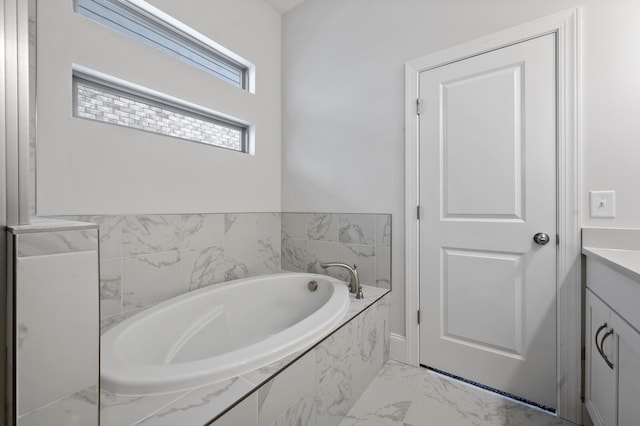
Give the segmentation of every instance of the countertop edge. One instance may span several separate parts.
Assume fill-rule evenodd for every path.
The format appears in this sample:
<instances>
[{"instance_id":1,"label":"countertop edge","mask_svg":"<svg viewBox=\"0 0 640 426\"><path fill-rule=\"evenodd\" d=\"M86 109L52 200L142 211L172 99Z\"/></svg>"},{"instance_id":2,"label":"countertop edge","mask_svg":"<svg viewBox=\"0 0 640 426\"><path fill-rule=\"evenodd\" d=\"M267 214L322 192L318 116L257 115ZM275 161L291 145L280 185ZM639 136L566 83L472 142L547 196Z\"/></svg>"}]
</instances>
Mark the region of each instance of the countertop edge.
<instances>
[{"instance_id":1,"label":"countertop edge","mask_svg":"<svg viewBox=\"0 0 640 426\"><path fill-rule=\"evenodd\" d=\"M609 267L633 280L640 282L640 251L592 247L582 247L582 254L588 257L591 257L602 262ZM633 252L638 254L639 263L633 266L629 265L628 262L622 262L616 259L613 255L622 252Z\"/></svg>"}]
</instances>

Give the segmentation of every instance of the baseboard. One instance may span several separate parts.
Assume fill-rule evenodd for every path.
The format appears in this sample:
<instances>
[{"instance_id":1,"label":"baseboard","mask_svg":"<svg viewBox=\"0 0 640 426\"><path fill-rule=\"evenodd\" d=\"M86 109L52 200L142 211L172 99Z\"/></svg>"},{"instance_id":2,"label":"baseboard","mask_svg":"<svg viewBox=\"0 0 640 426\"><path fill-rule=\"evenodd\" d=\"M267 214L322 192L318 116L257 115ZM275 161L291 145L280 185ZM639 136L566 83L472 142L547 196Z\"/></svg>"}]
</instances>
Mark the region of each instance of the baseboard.
<instances>
[{"instance_id":1,"label":"baseboard","mask_svg":"<svg viewBox=\"0 0 640 426\"><path fill-rule=\"evenodd\" d=\"M582 420L581 424L585 426L594 426L594 424L588 412L584 403L582 405Z\"/></svg>"},{"instance_id":2,"label":"baseboard","mask_svg":"<svg viewBox=\"0 0 640 426\"><path fill-rule=\"evenodd\" d=\"M390 342L390 358L397 361L407 363L408 361L407 344L405 336L400 335L395 333L391 333Z\"/></svg>"}]
</instances>

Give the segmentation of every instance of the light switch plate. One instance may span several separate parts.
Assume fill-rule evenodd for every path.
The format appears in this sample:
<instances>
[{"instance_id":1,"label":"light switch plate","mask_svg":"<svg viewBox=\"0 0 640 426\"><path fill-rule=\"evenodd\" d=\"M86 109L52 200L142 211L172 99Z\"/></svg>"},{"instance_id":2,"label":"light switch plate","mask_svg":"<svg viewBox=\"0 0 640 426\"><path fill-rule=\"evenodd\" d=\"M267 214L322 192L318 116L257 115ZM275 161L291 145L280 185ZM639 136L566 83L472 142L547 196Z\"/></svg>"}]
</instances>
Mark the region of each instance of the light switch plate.
<instances>
[{"instance_id":1,"label":"light switch plate","mask_svg":"<svg viewBox=\"0 0 640 426\"><path fill-rule=\"evenodd\" d=\"M590 191L590 217L607 218L615 218L615 191Z\"/></svg>"}]
</instances>

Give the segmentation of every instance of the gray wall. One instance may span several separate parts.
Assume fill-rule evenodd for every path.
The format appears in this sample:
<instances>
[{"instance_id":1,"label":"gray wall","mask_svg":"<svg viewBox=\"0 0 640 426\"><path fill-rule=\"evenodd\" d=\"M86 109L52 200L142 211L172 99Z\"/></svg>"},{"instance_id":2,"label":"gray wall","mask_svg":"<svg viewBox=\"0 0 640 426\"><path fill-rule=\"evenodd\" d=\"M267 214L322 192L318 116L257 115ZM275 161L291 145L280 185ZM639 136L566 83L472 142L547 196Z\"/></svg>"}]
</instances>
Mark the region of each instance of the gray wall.
<instances>
[{"instance_id":1,"label":"gray wall","mask_svg":"<svg viewBox=\"0 0 640 426\"><path fill-rule=\"evenodd\" d=\"M640 3L634 0L618 0L614 2L566 0L517 1L507 0L404 0L400 2L381 0L308 0L283 16L282 42L283 60L283 140L282 205L284 211L312 211L389 212L393 214L393 293L392 332L404 335L404 63L437 51L577 6L583 6L582 141L582 219L584 225L604 227L640 227L640 198L636 195L640 172L636 164L640 149L636 136L640 130L637 112L640 106L640 59L636 47L640 34ZM588 190L617 190L617 217L613 219L593 219L588 216Z\"/></svg>"},{"instance_id":2,"label":"gray wall","mask_svg":"<svg viewBox=\"0 0 640 426\"><path fill-rule=\"evenodd\" d=\"M249 93L73 12L72 2L65 0L38 1L37 32L37 66L38 118L36 211L38 215L174 213L208 212L252 212L280 210L280 109L281 86L280 81L281 15L261 0L180 1L150 0L151 4L254 64L256 68L255 93ZM255 156L141 131L72 117L71 64L83 66L254 124L256 133Z\"/></svg>"}]
</instances>

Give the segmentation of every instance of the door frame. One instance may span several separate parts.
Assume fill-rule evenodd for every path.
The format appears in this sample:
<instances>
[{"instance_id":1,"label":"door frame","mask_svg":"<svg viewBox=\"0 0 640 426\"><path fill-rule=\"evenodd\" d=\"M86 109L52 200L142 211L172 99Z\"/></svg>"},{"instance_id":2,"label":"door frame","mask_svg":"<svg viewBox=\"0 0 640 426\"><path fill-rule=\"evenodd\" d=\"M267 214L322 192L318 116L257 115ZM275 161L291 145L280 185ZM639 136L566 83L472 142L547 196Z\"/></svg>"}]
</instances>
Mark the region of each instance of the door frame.
<instances>
[{"instance_id":1,"label":"door frame","mask_svg":"<svg viewBox=\"0 0 640 426\"><path fill-rule=\"evenodd\" d=\"M580 121L580 8L574 8L503 31L405 63L405 284L405 342L394 342L394 356L416 367L419 363L419 327L416 313L419 308L419 206L419 145L418 119L419 73L474 56L551 33L556 34L557 62L557 228L559 239L557 261L557 412L561 417L579 424L582 416L581 389L581 310L582 302L581 287L580 190L580 156L579 144L581 136Z\"/></svg>"}]
</instances>

